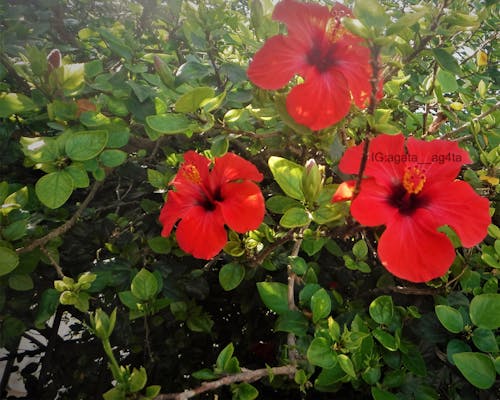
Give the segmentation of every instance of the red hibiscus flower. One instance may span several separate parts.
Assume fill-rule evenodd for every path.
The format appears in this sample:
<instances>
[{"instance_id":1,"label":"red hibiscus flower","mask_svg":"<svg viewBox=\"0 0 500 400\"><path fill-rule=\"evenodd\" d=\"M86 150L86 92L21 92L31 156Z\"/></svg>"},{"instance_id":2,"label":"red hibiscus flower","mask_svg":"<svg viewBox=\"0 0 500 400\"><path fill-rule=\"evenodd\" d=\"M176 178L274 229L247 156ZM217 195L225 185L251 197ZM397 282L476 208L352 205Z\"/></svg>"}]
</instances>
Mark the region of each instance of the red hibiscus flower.
<instances>
[{"instance_id":1,"label":"red hibiscus flower","mask_svg":"<svg viewBox=\"0 0 500 400\"><path fill-rule=\"evenodd\" d=\"M177 241L181 249L197 258L206 259L212 258L223 248L227 241L226 225L237 232L243 233L257 228L263 220L265 208L262 194L259 188L254 182L259 182L264 178L253 164L234 154L228 153L222 157L216 158L212 167L209 159L192 151L187 151L184 156L184 161L171 183L175 189L168 192L167 199L161 211L159 219L163 226L162 236L169 236L173 226L179 220L176 232Z\"/></svg>"},{"instance_id":2,"label":"red hibiscus flower","mask_svg":"<svg viewBox=\"0 0 500 400\"><path fill-rule=\"evenodd\" d=\"M395 276L414 282L424 282L444 275L456 257L453 245L447 236L436 229L447 224L456 232L464 247L471 247L484 239L490 220L488 200L479 196L466 182L455 180L462 165L471 162L469 155L456 142L441 140L425 141L409 138L406 143L402 134L393 136L382 134L371 141L365 170L359 193L351 203L351 213L356 220L366 226L386 225L378 244L378 255L383 265ZM358 174L362 155L363 143L347 150L340 162L339 169L348 174ZM353 183L344 182L340 188L341 193L345 186ZM345 198L340 192L333 200Z\"/></svg>"},{"instance_id":3,"label":"red hibiscus flower","mask_svg":"<svg viewBox=\"0 0 500 400\"><path fill-rule=\"evenodd\" d=\"M272 36L255 55L248 68L248 77L254 84L265 89L274 90L284 87L295 75L300 75L304 82L294 87L288 95L286 104L289 114L299 123L305 125L314 130L325 128L339 121L348 113L352 100L360 108L365 107L371 91L371 79L370 50L362 44L362 39L347 32L339 20L345 16L351 16L351 11L343 5L336 3L330 11L325 5L305 4L292 0L285 0L276 5L273 14L273 19L285 22L289 34Z\"/></svg>"}]
</instances>

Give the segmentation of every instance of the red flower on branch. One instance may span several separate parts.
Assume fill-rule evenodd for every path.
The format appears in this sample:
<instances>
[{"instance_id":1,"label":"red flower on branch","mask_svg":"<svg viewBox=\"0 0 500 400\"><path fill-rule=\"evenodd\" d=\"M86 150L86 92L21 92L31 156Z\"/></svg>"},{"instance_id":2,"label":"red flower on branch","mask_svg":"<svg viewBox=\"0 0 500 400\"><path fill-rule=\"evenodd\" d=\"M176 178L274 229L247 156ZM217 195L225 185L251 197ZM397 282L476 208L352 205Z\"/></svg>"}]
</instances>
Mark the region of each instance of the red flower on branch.
<instances>
[{"instance_id":1,"label":"red flower on branch","mask_svg":"<svg viewBox=\"0 0 500 400\"><path fill-rule=\"evenodd\" d=\"M263 89L274 90L284 87L295 75L300 75L304 81L292 89L287 98L286 103L288 113L299 123L305 125L314 130L325 128L341 120L348 112L353 101L360 108L366 107L371 91L371 83L372 69L370 65L370 50L363 45L362 39L347 32L340 22L342 17L352 15L349 9L337 2L330 11L326 6L302 3L292 0L285 0L276 5L273 14L273 19L285 22L289 34L272 36L255 55L248 68L248 77L255 84Z\"/></svg>"},{"instance_id":2,"label":"red flower on branch","mask_svg":"<svg viewBox=\"0 0 500 400\"><path fill-rule=\"evenodd\" d=\"M254 182L260 182L264 177L253 164L232 153L228 153L219 158L215 158L212 169L210 159L193 151L187 151L184 156L184 161L171 183L174 188L168 192L167 199L161 211L159 219L163 226L161 236L169 236L175 223L179 220L176 232L177 241L181 249L197 258L210 259L220 252L228 240L225 225L237 232L242 233L258 228L263 219L265 209L263 196L259 188Z\"/></svg>"},{"instance_id":3,"label":"red flower on branch","mask_svg":"<svg viewBox=\"0 0 500 400\"><path fill-rule=\"evenodd\" d=\"M378 244L378 255L383 265L395 276L414 282L424 282L444 275L455 259L454 247L446 235L438 231L439 227L447 225L455 231L464 247L471 247L483 240L487 233L487 228L491 221L488 200L479 196L466 182L455 180L462 165L471 162L468 153L452 141L441 140L425 141L409 138L406 143L403 134L393 136L382 133L370 142L367 162L359 193L351 202L351 213L358 222L367 226L386 225ZM347 174L358 174L363 150L362 144L347 150L340 162L339 169ZM345 199L341 191L354 182L350 181L339 186L340 194L335 194L332 201Z\"/></svg>"}]
</instances>

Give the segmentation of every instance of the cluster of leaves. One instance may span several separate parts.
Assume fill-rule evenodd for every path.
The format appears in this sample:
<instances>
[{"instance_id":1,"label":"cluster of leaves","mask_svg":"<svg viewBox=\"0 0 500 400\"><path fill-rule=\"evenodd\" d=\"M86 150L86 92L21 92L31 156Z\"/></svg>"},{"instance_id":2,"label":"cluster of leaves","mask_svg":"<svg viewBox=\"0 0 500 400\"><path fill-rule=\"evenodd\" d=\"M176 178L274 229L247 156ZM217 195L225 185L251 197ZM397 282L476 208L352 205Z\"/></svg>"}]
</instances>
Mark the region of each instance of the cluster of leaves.
<instances>
[{"instance_id":1,"label":"cluster of leaves","mask_svg":"<svg viewBox=\"0 0 500 400\"><path fill-rule=\"evenodd\" d=\"M27 2L5 1L0 6L0 348L6 348L5 369L0 382L0 396L7 396L10 376L22 375L28 398L150 399L197 386L218 392L220 398L328 398L330 391L346 398L358 396L379 400L498 397L500 368L498 272L500 268L500 232L496 207L500 186L496 175L500 162L498 120L497 30L499 19L493 1L353 1L354 17L342 23L379 50L385 97L372 112L354 110L336 126L316 132L296 123L286 112L285 91L267 92L252 86L245 73L250 59L266 39L284 29L271 18L272 0L197 1L177 0L105 1L40 0ZM460 140L475 162L464 169L462 177L491 202L493 220L483 244L463 250L451 229L445 229L458 251L449 273L439 280L415 286L395 279L382 268L374 252L380 231L361 227L350 218L348 204L329 202L342 177L336 166L346 147L362 140L368 131ZM231 150L253 162L266 177L261 186L266 198L267 215L259 229L243 235L231 231L223 253L206 264L181 252L173 236L164 238L157 220L163 197L185 151L191 148L215 158ZM31 340L39 349L31 351L19 350L20 339ZM62 340L57 331L67 316L70 336ZM15 364L23 359L29 362L24 368ZM46 339L36 341L34 330ZM40 366L29 361L41 357Z\"/></svg>"}]
</instances>

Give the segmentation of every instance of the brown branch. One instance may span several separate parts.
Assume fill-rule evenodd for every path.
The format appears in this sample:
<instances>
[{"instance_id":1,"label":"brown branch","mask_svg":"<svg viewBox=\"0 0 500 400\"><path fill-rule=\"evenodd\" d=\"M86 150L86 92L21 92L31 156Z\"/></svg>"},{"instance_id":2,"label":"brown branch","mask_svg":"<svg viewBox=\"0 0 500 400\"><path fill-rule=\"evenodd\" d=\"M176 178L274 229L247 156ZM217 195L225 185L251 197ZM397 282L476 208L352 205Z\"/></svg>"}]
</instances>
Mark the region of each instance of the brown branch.
<instances>
[{"instance_id":1,"label":"brown branch","mask_svg":"<svg viewBox=\"0 0 500 400\"><path fill-rule=\"evenodd\" d=\"M43 246L51 240L65 233L73 227L76 223L78 219L94 197L100 187L103 183L103 181L96 181L93 185L90 191L86 197L72 217L62 225L56 228L44 236L31 242L29 245L16 249L16 252L20 254L32 251L38 247Z\"/></svg>"},{"instance_id":2,"label":"brown branch","mask_svg":"<svg viewBox=\"0 0 500 400\"><path fill-rule=\"evenodd\" d=\"M290 365L280 367L266 368L255 370L245 370L240 373L229 375L212 382L205 382L197 388L185 391L181 393L175 393L161 394L154 398L154 400L186 400L205 392L214 390L224 386L239 382L253 382L258 380L267 376L284 375L293 375L297 370L296 366Z\"/></svg>"},{"instance_id":3,"label":"brown branch","mask_svg":"<svg viewBox=\"0 0 500 400\"><path fill-rule=\"evenodd\" d=\"M500 101L493 106L489 109L478 116L474 118L470 121L459 127L443 135L443 138L446 138L452 136L457 133L461 132L467 129L471 123L474 123L479 121L485 117L496 111L500 109ZM460 138L456 140L462 140L465 138Z\"/></svg>"},{"instance_id":4,"label":"brown branch","mask_svg":"<svg viewBox=\"0 0 500 400\"><path fill-rule=\"evenodd\" d=\"M49 260L52 266L54 266L54 268L59 278L64 278L64 274L62 269L58 263L46 248L42 245L40 245L40 249Z\"/></svg>"},{"instance_id":5,"label":"brown branch","mask_svg":"<svg viewBox=\"0 0 500 400\"><path fill-rule=\"evenodd\" d=\"M284 236L278 239L260 252L251 260L250 265L252 267L256 267L261 265L264 261L276 248L285 243L291 240L295 231L294 229L289 230Z\"/></svg>"}]
</instances>

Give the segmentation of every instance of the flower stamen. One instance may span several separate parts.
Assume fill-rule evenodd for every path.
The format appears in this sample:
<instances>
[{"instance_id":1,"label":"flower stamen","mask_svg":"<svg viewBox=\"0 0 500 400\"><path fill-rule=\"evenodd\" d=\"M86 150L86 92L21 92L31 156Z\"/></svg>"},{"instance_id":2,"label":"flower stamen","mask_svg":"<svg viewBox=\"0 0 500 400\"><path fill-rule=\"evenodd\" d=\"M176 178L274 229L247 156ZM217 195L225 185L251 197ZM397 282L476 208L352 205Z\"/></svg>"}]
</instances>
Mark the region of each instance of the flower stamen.
<instances>
[{"instance_id":1,"label":"flower stamen","mask_svg":"<svg viewBox=\"0 0 500 400\"><path fill-rule=\"evenodd\" d=\"M421 170L416 166L406 166L405 171L403 177L403 185L406 190L408 194L418 194L423 188L426 178L425 172Z\"/></svg>"},{"instance_id":2,"label":"flower stamen","mask_svg":"<svg viewBox=\"0 0 500 400\"><path fill-rule=\"evenodd\" d=\"M201 181L201 177L199 172L195 165L191 164L188 164L183 166L182 171L183 176L190 181L198 185Z\"/></svg>"}]
</instances>

